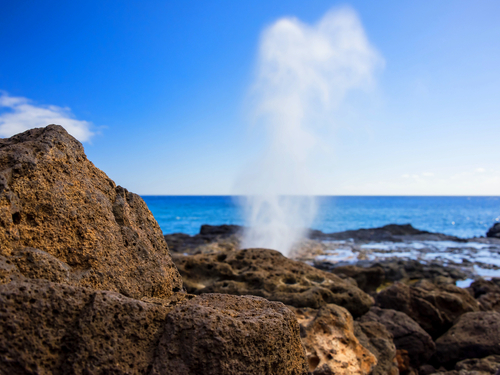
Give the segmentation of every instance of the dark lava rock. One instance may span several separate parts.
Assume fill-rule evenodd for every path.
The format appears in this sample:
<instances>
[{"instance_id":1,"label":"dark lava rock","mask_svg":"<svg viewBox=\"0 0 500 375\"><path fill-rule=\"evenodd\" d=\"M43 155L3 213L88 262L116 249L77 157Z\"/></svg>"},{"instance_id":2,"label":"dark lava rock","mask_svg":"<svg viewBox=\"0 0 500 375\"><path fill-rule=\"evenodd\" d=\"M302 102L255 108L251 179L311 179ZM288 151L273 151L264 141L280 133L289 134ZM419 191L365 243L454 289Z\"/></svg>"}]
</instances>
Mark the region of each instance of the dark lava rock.
<instances>
[{"instance_id":1,"label":"dark lava rock","mask_svg":"<svg viewBox=\"0 0 500 375\"><path fill-rule=\"evenodd\" d=\"M456 280L462 280L467 278L467 274L456 267L449 266L445 266L439 262L423 263L416 260L409 260L401 259L393 260L389 260L375 263L374 266L381 267L384 271L386 279L393 282L403 280L417 280L426 279L433 280L437 278L444 277Z\"/></svg>"},{"instance_id":2,"label":"dark lava rock","mask_svg":"<svg viewBox=\"0 0 500 375\"><path fill-rule=\"evenodd\" d=\"M372 375L398 375L399 373L396 357L396 348L393 341L393 335L386 329L384 325L375 321L354 321L354 332L361 345L362 345L372 353L377 358L377 363L372 371Z\"/></svg>"},{"instance_id":3,"label":"dark lava rock","mask_svg":"<svg viewBox=\"0 0 500 375\"><path fill-rule=\"evenodd\" d=\"M371 241L379 242L381 241L400 242L404 239L437 240L445 240L464 241L459 238L438 233L433 233L416 229L410 224L401 225L395 224L390 224L385 226L376 228L352 230L334 233L326 233L316 230L310 230L309 235L310 239L327 240L347 240L351 239L355 241L362 241L366 242Z\"/></svg>"},{"instance_id":4,"label":"dark lava rock","mask_svg":"<svg viewBox=\"0 0 500 375\"><path fill-rule=\"evenodd\" d=\"M182 233L176 233L163 235L165 240L169 246L169 250L174 252L191 254L211 252L216 252L232 250L237 250L239 247L240 238L243 227L236 225L220 225L216 226L208 225L202 225L199 234L192 236ZM206 246L211 244L213 246Z\"/></svg>"},{"instance_id":5,"label":"dark lava rock","mask_svg":"<svg viewBox=\"0 0 500 375\"><path fill-rule=\"evenodd\" d=\"M496 311L500 312L500 278L494 278L490 280L481 279L474 281L468 289L471 293L478 301L482 311Z\"/></svg>"},{"instance_id":6,"label":"dark lava rock","mask_svg":"<svg viewBox=\"0 0 500 375\"><path fill-rule=\"evenodd\" d=\"M472 298L470 294L466 291L453 285L436 285L424 280L418 283L414 286L409 286L402 283L397 283L379 293L376 297L377 306L386 309L391 309L403 312L409 316L419 324L434 340L440 336L450 328L456 318L465 313L479 310L479 305L477 301Z\"/></svg>"},{"instance_id":7,"label":"dark lava rock","mask_svg":"<svg viewBox=\"0 0 500 375\"><path fill-rule=\"evenodd\" d=\"M357 287L328 272L322 271L303 263L286 258L280 252L266 249L247 249L239 251L233 251L214 254L201 254L189 256L174 255L174 260L183 278L187 291L194 294L211 293L224 293L238 295L255 295L297 307L305 307L318 308L323 305L331 303L345 307L355 317L362 315L367 312L373 303L373 299Z\"/></svg>"},{"instance_id":8,"label":"dark lava rock","mask_svg":"<svg viewBox=\"0 0 500 375\"><path fill-rule=\"evenodd\" d=\"M458 361L471 358L482 358L487 356L500 354L500 313L496 312L471 312L461 315L451 329L442 336L436 340L436 352L435 359L437 363L451 369Z\"/></svg>"},{"instance_id":9,"label":"dark lava rock","mask_svg":"<svg viewBox=\"0 0 500 375\"><path fill-rule=\"evenodd\" d=\"M376 291L379 286L384 282L385 278L385 272L381 267L375 266L365 268L349 265L347 266L340 266L334 268L329 271L335 274L344 279L348 277L353 278L357 283L358 287L362 290L367 293L371 293Z\"/></svg>"},{"instance_id":10,"label":"dark lava rock","mask_svg":"<svg viewBox=\"0 0 500 375\"><path fill-rule=\"evenodd\" d=\"M408 351L411 367L417 367L426 363L434 353L435 349L435 344L430 336L412 319L404 313L393 310L381 309L377 307L372 307L369 312L359 319L360 323L369 322L377 322L384 325L388 332L392 334L394 342L397 349Z\"/></svg>"},{"instance_id":11,"label":"dark lava rock","mask_svg":"<svg viewBox=\"0 0 500 375\"><path fill-rule=\"evenodd\" d=\"M486 234L486 237L499 238L500 238L500 223L495 223L488 231Z\"/></svg>"},{"instance_id":12,"label":"dark lava rock","mask_svg":"<svg viewBox=\"0 0 500 375\"><path fill-rule=\"evenodd\" d=\"M205 294L179 306L168 314L150 374L177 374L181 375L198 374L217 375L222 374L279 374L301 375L307 373L304 353L299 334L299 326L293 312L280 303L271 302L259 297L244 297L215 294Z\"/></svg>"},{"instance_id":13,"label":"dark lava rock","mask_svg":"<svg viewBox=\"0 0 500 375\"><path fill-rule=\"evenodd\" d=\"M61 126L51 125L44 128L32 129L9 138L0 139L0 256L11 258L20 272L32 277L38 272L40 277L96 289L116 291L133 298L150 297L169 297L174 291L182 289L182 280L171 259L160 228L142 198L117 185L88 160L80 143L66 132ZM45 271L40 271L37 264L42 265Z\"/></svg>"}]
</instances>

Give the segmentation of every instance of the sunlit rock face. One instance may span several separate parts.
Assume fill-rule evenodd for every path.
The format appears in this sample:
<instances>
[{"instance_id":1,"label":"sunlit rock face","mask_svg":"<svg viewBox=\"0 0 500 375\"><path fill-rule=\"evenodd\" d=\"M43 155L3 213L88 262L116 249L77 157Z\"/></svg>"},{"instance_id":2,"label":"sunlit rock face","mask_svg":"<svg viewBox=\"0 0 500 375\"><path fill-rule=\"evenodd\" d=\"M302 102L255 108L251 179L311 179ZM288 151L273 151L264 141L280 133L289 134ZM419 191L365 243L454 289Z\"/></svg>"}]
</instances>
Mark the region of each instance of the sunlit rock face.
<instances>
[{"instance_id":1,"label":"sunlit rock face","mask_svg":"<svg viewBox=\"0 0 500 375\"><path fill-rule=\"evenodd\" d=\"M161 230L142 198L115 184L108 176L87 159L82 145L60 126L52 125L43 128L32 129L7 139L0 139L0 255L16 258L16 262L26 263L18 266L19 272L29 274L34 266L41 278L99 289L115 291L134 298L149 297L169 297L174 291L182 289L182 280L170 258ZM34 252L25 248L40 250Z\"/></svg>"},{"instance_id":2,"label":"sunlit rock face","mask_svg":"<svg viewBox=\"0 0 500 375\"><path fill-rule=\"evenodd\" d=\"M164 374L280 374L306 375L305 353L300 340L299 327L294 314L282 304L256 297L215 294L196 296L185 293L180 275L172 261L160 228L142 198L117 185L85 157L82 145L59 126L52 125L45 128L33 129L8 139L0 139L0 374L16 375L29 373L52 374Z\"/></svg>"}]
</instances>

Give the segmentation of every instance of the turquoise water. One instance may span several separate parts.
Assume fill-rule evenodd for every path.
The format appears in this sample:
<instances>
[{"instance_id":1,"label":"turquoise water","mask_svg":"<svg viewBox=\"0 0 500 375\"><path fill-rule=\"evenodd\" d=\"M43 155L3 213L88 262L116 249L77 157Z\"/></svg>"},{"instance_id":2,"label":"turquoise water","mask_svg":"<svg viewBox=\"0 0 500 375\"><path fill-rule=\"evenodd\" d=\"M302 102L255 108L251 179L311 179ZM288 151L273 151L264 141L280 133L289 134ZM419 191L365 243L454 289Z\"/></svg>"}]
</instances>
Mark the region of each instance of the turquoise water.
<instances>
[{"instance_id":1,"label":"turquoise water","mask_svg":"<svg viewBox=\"0 0 500 375\"><path fill-rule=\"evenodd\" d=\"M418 229L449 234L464 238L484 236L489 227L500 220L500 197L411 197L333 196L331 197L318 197L318 216L311 228L327 232L333 232L363 228L371 228L393 223L400 224L410 223ZM223 224L245 224L238 202L240 198L228 196L142 196L155 217L164 233L182 232L192 235L198 233L202 224L218 225Z\"/></svg>"}]
</instances>

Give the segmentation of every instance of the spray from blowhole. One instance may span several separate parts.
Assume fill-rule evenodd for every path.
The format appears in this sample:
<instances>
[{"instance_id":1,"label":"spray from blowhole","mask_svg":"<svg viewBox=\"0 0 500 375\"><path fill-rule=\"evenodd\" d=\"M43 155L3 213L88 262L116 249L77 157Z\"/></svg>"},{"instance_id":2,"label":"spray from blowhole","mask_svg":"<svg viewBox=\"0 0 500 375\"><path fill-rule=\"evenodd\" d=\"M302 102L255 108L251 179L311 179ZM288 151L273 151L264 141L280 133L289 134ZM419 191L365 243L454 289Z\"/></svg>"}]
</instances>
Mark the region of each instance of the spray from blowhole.
<instances>
[{"instance_id":1,"label":"spray from blowhole","mask_svg":"<svg viewBox=\"0 0 500 375\"><path fill-rule=\"evenodd\" d=\"M317 24L310 26L295 18L281 18L264 30L260 42L257 63L256 79L251 91L253 121L264 128L267 148L251 168L247 168L239 182L249 194L241 201L246 221L246 226L241 248L261 247L275 249L287 256L295 244L301 240L313 223L317 213L317 202L313 195L313 186L309 172L310 155L318 144L318 129L334 126L333 113L348 91L372 85L375 71L383 62L376 50L370 45L358 16L350 7L328 11Z\"/></svg>"}]
</instances>

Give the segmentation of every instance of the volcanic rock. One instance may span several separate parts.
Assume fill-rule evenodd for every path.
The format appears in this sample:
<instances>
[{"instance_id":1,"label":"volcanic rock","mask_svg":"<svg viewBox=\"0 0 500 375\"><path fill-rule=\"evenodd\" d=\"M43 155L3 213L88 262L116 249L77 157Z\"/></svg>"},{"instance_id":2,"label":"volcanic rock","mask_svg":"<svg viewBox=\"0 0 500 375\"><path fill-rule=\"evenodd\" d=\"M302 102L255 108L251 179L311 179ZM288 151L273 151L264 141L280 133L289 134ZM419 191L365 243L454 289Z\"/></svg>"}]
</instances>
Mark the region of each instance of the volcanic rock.
<instances>
[{"instance_id":1,"label":"volcanic rock","mask_svg":"<svg viewBox=\"0 0 500 375\"><path fill-rule=\"evenodd\" d=\"M115 291L134 298L150 297L168 297L182 288L182 280L170 258L161 230L143 200L138 196L117 185L88 160L80 143L66 132L61 126L51 125L44 128L32 129L12 137L0 140L0 255L13 259L21 273L39 272L36 263L43 263L48 267L56 267L51 271L42 271L46 275L53 274L48 279L92 288ZM38 253L32 249L38 249L44 253Z\"/></svg>"},{"instance_id":2,"label":"volcanic rock","mask_svg":"<svg viewBox=\"0 0 500 375\"><path fill-rule=\"evenodd\" d=\"M316 269L306 264L286 258L280 252L266 249L247 249L239 251L232 251L215 254L201 254L189 256L174 255L174 260L184 280L185 285L189 293L197 294L208 293L224 293L238 295L255 295L297 307L305 307L318 308L323 305L332 303L346 308L355 317L362 315L367 312L373 303L373 299L368 295L355 286L330 273Z\"/></svg>"},{"instance_id":3,"label":"volcanic rock","mask_svg":"<svg viewBox=\"0 0 500 375\"><path fill-rule=\"evenodd\" d=\"M192 296L183 292L182 280L171 259L159 226L141 198L116 185L87 159L80 143L70 136L59 125L33 129L8 139L0 139L0 374L110 374L179 373L230 374L264 373L273 374L306 374L305 353L300 342L299 327L294 314L282 304L255 297L242 297L222 295Z\"/></svg>"},{"instance_id":4,"label":"volcanic rock","mask_svg":"<svg viewBox=\"0 0 500 375\"><path fill-rule=\"evenodd\" d=\"M337 275L342 278L350 277L356 280L358 287L362 290L367 293L371 293L376 291L379 286L384 282L385 278L385 273L382 268L377 266L364 268L351 265L346 266L341 266L333 268L331 272Z\"/></svg>"},{"instance_id":5,"label":"volcanic rock","mask_svg":"<svg viewBox=\"0 0 500 375\"><path fill-rule=\"evenodd\" d=\"M50 373L73 373L88 374L119 373L123 374L160 373L190 374L194 373L215 374L236 374L259 373L282 374L305 374L306 363L299 335L299 327L294 315L282 304L255 297L243 297L220 295L208 295L197 297L179 293L169 300L149 298L150 302L134 300L114 292L102 291L39 280L26 280L0 284L0 374Z\"/></svg>"},{"instance_id":6,"label":"volcanic rock","mask_svg":"<svg viewBox=\"0 0 500 375\"><path fill-rule=\"evenodd\" d=\"M311 230L309 233L309 237L313 239L326 240L350 240L368 242L374 241L378 242L382 241L399 242L412 239L417 240L450 240L459 241L459 238L439 233L433 233L416 229L410 224L401 225L397 224L390 224L382 227L365 229L351 230L333 233L324 233L318 230Z\"/></svg>"},{"instance_id":7,"label":"volcanic rock","mask_svg":"<svg viewBox=\"0 0 500 375\"><path fill-rule=\"evenodd\" d=\"M242 227L235 225L220 225L216 226L208 225L202 225L199 234L192 236L182 233L165 234L164 238L168 245L170 251L181 253L193 254L204 253L214 253L224 251L231 251L239 249L241 237Z\"/></svg>"},{"instance_id":8,"label":"volcanic rock","mask_svg":"<svg viewBox=\"0 0 500 375\"><path fill-rule=\"evenodd\" d=\"M486 234L486 237L499 238L500 238L500 223L495 223L488 231Z\"/></svg>"},{"instance_id":9,"label":"volcanic rock","mask_svg":"<svg viewBox=\"0 0 500 375\"><path fill-rule=\"evenodd\" d=\"M358 375L371 373L373 366L377 363L377 359L366 348L361 345L354 334L352 315L345 309L337 305L329 304L321 307L317 310L308 308L294 308L298 321L301 326L301 336L305 349L310 372L314 375L325 374L336 374L343 375L353 374Z\"/></svg>"},{"instance_id":10,"label":"volcanic rock","mask_svg":"<svg viewBox=\"0 0 500 375\"><path fill-rule=\"evenodd\" d=\"M477 301L472 298L468 292L453 285L436 285L424 280L418 283L413 286L409 286L402 283L397 283L379 293L376 297L377 306L386 309L391 309L403 312L409 316L419 324L434 340L440 336L450 328L456 318L465 313L479 310L479 305Z\"/></svg>"},{"instance_id":11,"label":"volcanic rock","mask_svg":"<svg viewBox=\"0 0 500 375\"><path fill-rule=\"evenodd\" d=\"M442 336L436 340L436 350L435 359L437 363L444 366L449 369L453 367L458 361L470 358L482 358L491 355L500 355L500 313L496 312L471 312L461 315L451 329Z\"/></svg>"},{"instance_id":12,"label":"volcanic rock","mask_svg":"<svg viewBox=\"0 0 500 375\"><path fill-rule=\"evenodd\" d=\"M215 294L205 294L179 306L167 315L163 334L158 346L151 374L176 374L180 375L199 374L215 375L250 374L266 374L301 375L307 372L304 356L304 352L299 335L299 326L293 312L280 303L271 302L259 297L244 297Z\"/></svg>"},{"instance_id":13,"label":"volcanic rock","mask_svg":"<svg viewBox=\"0 0 500 375\"><path fill-rule=\"evenodd\" d=\"M365 321L367 322L354 321L354 333L360 344L371 352L377 358L377 363L372 371L372 375L399 375L398 364L396 360L396 348L393 341L393 335L387 331L387 330L383 324L373 321Z\"/></svg>"},{"instance_id":14,"label":"volcanic rock","mask_svg":"<svg viewBox=\"0 0 500 375\"><path fill-rule=\"evenodd\" d=\"M412 319L404 313L395 310L381 309L377 307L372 307L369 312L359 319L360 322L377 322L383 324L387 330L392 334L395 345L397 349L407 351L410 361L411 366L417 368L421 365L425 364L431 357L435 350L435 344L430 336Z\"/></svg>"}]
</instances>

